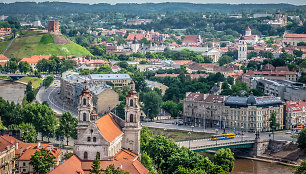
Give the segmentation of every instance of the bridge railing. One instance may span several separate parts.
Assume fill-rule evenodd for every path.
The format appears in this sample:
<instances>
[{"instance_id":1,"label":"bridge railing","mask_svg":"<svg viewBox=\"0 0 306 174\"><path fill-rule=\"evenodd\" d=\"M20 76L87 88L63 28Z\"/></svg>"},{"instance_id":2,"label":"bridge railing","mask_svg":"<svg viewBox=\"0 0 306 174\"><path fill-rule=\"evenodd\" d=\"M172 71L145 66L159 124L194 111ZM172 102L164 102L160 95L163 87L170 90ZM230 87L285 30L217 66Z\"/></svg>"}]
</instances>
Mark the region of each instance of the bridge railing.
<instances>
[{"instance_id":1,"label":"bridge railing","mask_svg":"<svg viewBox=\"0 0 306 174\"><path fill-rule=\"evenodd\" d=\"M213 147L225 146L230 145L240 144L253 143L256 141L254 140L245 140L243 141L230 142L224 143L213 144L207 145L194 147L190 147L191 151L193 149L203 149Z\"/></svg>"}]
</instances>

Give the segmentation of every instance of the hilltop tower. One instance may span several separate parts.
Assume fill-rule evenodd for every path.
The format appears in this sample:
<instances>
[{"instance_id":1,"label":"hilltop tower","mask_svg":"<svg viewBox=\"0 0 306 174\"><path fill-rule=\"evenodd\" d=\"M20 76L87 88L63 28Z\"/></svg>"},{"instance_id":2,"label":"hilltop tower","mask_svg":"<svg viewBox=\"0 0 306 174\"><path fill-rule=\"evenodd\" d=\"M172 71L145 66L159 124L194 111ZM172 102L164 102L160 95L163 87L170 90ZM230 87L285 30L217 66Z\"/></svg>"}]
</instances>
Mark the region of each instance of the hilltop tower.
<instances>
[{"instance_id":1,"label":"hilltop tower","mask_svg":"<svg viewBox=\"0 0 306 174\"><path fill-rule=\"evenodd\" d=\"M48 33L60 33L59 26L59 21L48 21Z\"/></svg>"},{"instance_id":2,"label":"hilltop tower","mask_svg":"<svg viewBox=\"0 0 306 174\"><path fill-rule=\"evenodd\" d=\"M238 60L240 61L247 60L247 43L244 37L242 35L239 40L238 47Z\"/></svg>"},{"instance_id":3,"label":"hilltop tower","mask_svg":"<svg viewBox=\"0 0 306 174\"><path fill-rule=\"evenodd\" d=\"M141 128L140 123L140 106L138 100L137 92L135 90L135 83L132 81L130 85L130 91L129 91L127 96L126 96L125 117L125 122L123 130L124 131L124 135L122 143L122 147L129 150L134 153L138 155L140 154L140 143L139 145L140 139L140 132Z\"/></svg>"}]
</instances>

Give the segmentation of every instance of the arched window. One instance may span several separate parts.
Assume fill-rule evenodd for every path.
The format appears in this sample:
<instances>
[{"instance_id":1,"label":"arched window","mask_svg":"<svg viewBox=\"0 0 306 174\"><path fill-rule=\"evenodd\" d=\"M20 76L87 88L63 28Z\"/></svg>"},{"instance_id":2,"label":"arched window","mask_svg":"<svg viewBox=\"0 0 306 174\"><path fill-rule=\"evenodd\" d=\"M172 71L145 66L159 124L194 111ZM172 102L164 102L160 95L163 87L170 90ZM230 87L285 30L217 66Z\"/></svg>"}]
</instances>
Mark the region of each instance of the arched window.
<instances>
[{"instance_id":1,"label":"arched window","mask_svg":"<svg viewBox=\"0 0 306 174\"><path fill-rule=\"evenodd\" d=\"M84 160L87 160L88 158L88 154L85 150L84 155Z\"/></svg>"},{"instance_id":2,"label":"arched window","mask_svg":"<svg viewBox=\"0 0 306 174\"><path fill-rule=\"evenodd\" d=\"M86 121L86 113L83 113L83 121Z\"/></svg>"},{"instance_id":3,"label":"arched window","mask_svg":"<svg viewBox=\"0 0 306 174\"><path fill-rule=\"evenodd\" d=\"M130 114L130 122L133 122L133 114Z\"/></svg>"},{"instance_id":4,"label":"arched window","mask_svg":"<svg viewBox=\"0 0 306 174\"><path fill-rule=\"evenodd\" d=\"M93 137L93 142L96 142L96 137Z\"/></svg>"},{"instance_id":5,"label":"arched window","mask_svg":"<svg viewBox=\"0 0 306 174\"><path fill-rule=\"evenodd\" d=\"M84 97L83 101L83 105L86 105L86 99Z\"/></svg>"},{"instance_id":6,"label":"arched window","mask_svg":"<svg viewBox=\"0 0 306 174\"><path fill-rule=\"evenodd\" d=\"M133 106L133 99L131 99L130 102L130 106Z\"/></svg>"},{"instance_id":7,"label":"arched window","mask_svg":"<svg viewBox=\"0 0 306 174\"><path fill-rule=\"evenodd\" d=\"M99 160L100 158L100 152L97 152L96 155L96 157L97 155Z\"/></svg>"},{"instance_id":8,"label":"arched window","mask_svg":"<svg viewBox=\"0 0 306 174\"><path fill-rule=\"evenodd\" d=\"M90 133L93 133L93 129L89 130L92 132Z\"/></svg>"},{"instance_id":9,"label":"arched window","mask_svg":"<svg viewBox=\"0 0 306 174\"><path fill-rule=\"evenodd\" d=\"M91 137L87 137L87 141L90 142L91 141Z\"/></svg>"}]
</instances>

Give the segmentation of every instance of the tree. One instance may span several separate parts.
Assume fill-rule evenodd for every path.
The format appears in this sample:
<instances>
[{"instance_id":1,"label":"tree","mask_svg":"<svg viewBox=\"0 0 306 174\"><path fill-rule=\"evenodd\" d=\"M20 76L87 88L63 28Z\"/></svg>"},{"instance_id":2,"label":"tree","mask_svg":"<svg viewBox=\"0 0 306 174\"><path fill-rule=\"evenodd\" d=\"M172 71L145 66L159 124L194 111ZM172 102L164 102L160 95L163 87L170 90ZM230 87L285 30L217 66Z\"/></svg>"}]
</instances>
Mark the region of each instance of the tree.
<instances>
[{"instance_id":1,"label":"tree","mask_svg":"<svg viewBox=\"0 0 306 174\"><path fill-rule=\"evenodd\" d=\"M14 124L9 126L9 129L20 129L21 133L21 140L27 143L35 143L37 139L38 134L37 133L34 126L30 123L22 123L18 125L14 125Z\"/></svg>"},{"instance_id":2,"label":"tree","mask_svg":"<svg viewBox=\"0 0 306 174\"><path fill-rule=\"evenodd\" d=\"M306 159L304 159L299 167L296 169L295 174L306 174Z\"/></svg>"},{"instance_id":3,"label":"tree","mask_svg":"<svg viewBox=\"0 0 306 174\"><path fill-rule=\"evenodd\" d=\"M195 169L185 168L181 166L179 166L175 171L173 174L206 174L205 170L199 169Z\"/></svg>"},{"instance_id":4,"label":"tree","mask_svg":"<svg viewBox=\"0 0 306 174\"><path fill-rule=\"evenodd\" d=\"M21 73L26 73L31 71L32 69L29 63L25 61L21 61L20 63L19 61L18 68Z\"/></svg>"},{"instance_id":5,"label":"tree","mask_svg":"<svg viewBox=\"0 0 306 174\"><path fill-rule=\"evenodd\" d=\"M180 110L179 111L178 105L179 104L177 104L171 100L169 100L167 101L162 103L161 107L170 113L172 117L176 117Z\"/></svg>"},{"instance_id":6,"label":"tree","mask_svg":"<svg viewBox=\"0 0 306 174\"><path fill-rule=\"evenodd\" d=\"M78 123L78 121L76 117L72 116L70 112L66 112L62 114L60 121L59 128L61 136L66 137L67 139L67 147L68 145L70 136L71 137L76 138L77 136L77 132L76 127Z\"/></svg>"},{"instance_id":7,"label":"tree","mask_svg":"<svg viewBox=\"0 0 306 174\"><path fill-rule=\"evenodd\" d=\"M276 112L275 111L271 111L273 112L271 113L269 121L270 121L270 128L273 130L279 127L281 125L277 122L276 117Z\"/></svg>"},{"instance_id":8,"label":"tree","mask_svg":"<svg viewBox=\"0 0 306 174\"><path fill-rule=\"evenodd\" d=\"M27 102L31 103L35 98L35 96L33 90L29 91L26 93L26 98Z\"/></svg>"},{"instance_id":9,"label":"tree","mask_svg":"<svg viewBox=\"0 0 306 174\"><path fill-rule=\"evenodd\" d=\"M50 151L43 149L39 149L41 150L37 150L34 155L30 158L30 165L32 165L35 172L39 174L44 174L50 171L50 167L53 167L55 164L55 158L51 153Z\"/></svg>"},{"instance_id":10,"label":"tree","mask_svg":"<svg viewBox=\"0 0 306 174\"><path fill-rule=\"evenodd\" d=\"M220 57L218 61L219 65L222 66L225 64L227 64L233 61L233 57L232 59L231 57L227 55L224 55Z\"/></svg>"},{"instance_id":11,"label":"tree","mask_svg":"<svg viewBox=\"0 0 306 174\"><path fill-rule=\"evenodd\" d=\"M226 171L230 173L233 169L234 165L234 160L235 160L234 156L234 152L233 154L230 149L226 148L228 149L220 149L214 156L214 160L215 164L216 164L222 167L224 171Z\"/></svg>"},{"instance_id":12,"label":"tree","mask_svg":"<svg viewBox=\"0 0 306 174\"><path fill-rule=\"evenodd\" d=\"M141 154L141 162L150 172L150 174L151 174L155 173L153 167L153 163L151 159L147 154L148 153L144 152Z\"/></svg>"},{"instance_id":13,"label":"tree","mask_svg":"<svg viewBox=\"0 0 306 174\"><path fill-rule=\"evenodd\" d=\"M18 67L17 61L13 60L8 61L5 65L4 68L4 69L6 72L15 73L17 71Z\"/></svg>"},{"instance_id":14,"label":"tree","mask_svg":"<svg viewBox=\"0 0 306 174\"><path fill-rule=\"evenodd\" d=\"M162 101L162 99L160 95L158 95L156 91L151 91L143 94L143 100L144 106L142 110L146 113L148 112L149 113L148 118L152 119L158 115L160 110L160 106Z\"/></svg>"},{"instance_id":15,"label":"tree","mask_svg":"<svg viewBox=\"0 0 306 174\"><path fill-rule=\"evenodd\" d=\"M114 165L112 165L114 164L110 165L106 168L105 173L106 174L129 174L129 172L124 171L120 169L116 169Z\"/></svg>"},{"instance_id":16,"label":"tree","mask_svg":"<svg viewBox=\"0 0 306 174\"><path fill-rule=\"evenodd\" d=\"M304 128L299 134L297 141L299 147L303 149L305 149L306 147L306 128Z\"/></svg>"},{"instance_id":17,"label":"tree","mask_svg":"<svg viewBox=\"0 0 306 174\"><path fill-rule=\"evenodd\" d=\"M102 170L100 168L100 158L98 154L97 153L95 160L94 160L92 165L91 168L90 173L93 174L102 174Z\"/></svg>"}]
</instances>

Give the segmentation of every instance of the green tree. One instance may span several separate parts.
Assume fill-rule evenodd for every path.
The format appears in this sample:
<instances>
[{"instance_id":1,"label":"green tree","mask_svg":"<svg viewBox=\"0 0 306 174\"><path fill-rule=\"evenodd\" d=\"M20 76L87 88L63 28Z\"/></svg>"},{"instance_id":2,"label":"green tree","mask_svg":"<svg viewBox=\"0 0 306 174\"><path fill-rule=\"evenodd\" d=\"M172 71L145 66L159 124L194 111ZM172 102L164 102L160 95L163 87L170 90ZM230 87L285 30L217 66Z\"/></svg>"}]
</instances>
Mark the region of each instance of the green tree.
<instances>
[{"instance_id":1,"label":"green tree","mask_svg":"<svg viewBox=\"0 0 306 174\"><path fill-rule=\"evenodd\" d=\"M230 56L226 55L224 55L220 57L218 61L219 65L222 66L229 63L233 61L233 60Z\"/></svg>"},{"instance_id":2,"label":"green tree","mask_svg":"<svg viewBox=\"0 0 306 174\"><path fill-rule=\"evenodd\" d=\"M18 68L21 73L26 73L31 71L32 69L29 63L25 61L21 61L20 63L19 61Z\"/></svg>"},{"instance_id":3,"label":"green tree","mask_svg":"<svg viewBox=\"0 0 306 174\"><path fill-rule=\"evenodd\" d=\"M50 151L43 149L39 149L41 150L37 150L34 155L30 158L30 165L32 165L35 172L39 174L44 174L50 171L50 167L53 167L55 164L55 158L51 153Z\"/></svg>"},{"instance_id":4,"label":"green tree","mask_svg":"<svg viewBox=\"0 0 306 174\"><path fill-rule=\"evenodd\" d=\"M47 88L51 85L54 80L54 76L52 75L53 76L49 76L43 80L43 86L45 86Z\"/></svg>"},{"instance_id":5,"label":"green tree","mask_svg":"<svg viewBox=\"0 0 306 174\"><path fill-rule=\"evenodd\" d=\"M179 104L177 104L171 100L169 100L167 101L162 103L161 108L165 109L166 111L170 113L172 117L176 117L180 110L179 111L178 105Z\"/></svg>"},{"instance_id":6,"label":"green tree","mask_svg":"<svg viewBox=\"0 0 306 174\"><path fill-rule=\"evenodd\" d=\"M100 168L100 159L99 155L96 155L96 156L95 160L94 160L92 165L90 171L91 174L102 174L102 170Z\"/></svg>"},{"instance_id":7,"label":"green tree","mask_svg":"<svg viewBox=\"0 0 306 174\"><path fill-rule=\"evenodd\" d=\"M218 151L214 156L214 163L222 167L224 171L226 171L230 173L233 170L234 166L234 162L235 158L234 157L234 153L232 153L230 149L226 148L228 149L222 149L218 150Z\"/></svg>"},{"instance_id":8,"label":"green tree","mask_svg":"<svg viewBox=\"0 0 306 174\"><path fill-rule=\"evenodd\" d=\"M154 164L153 166L153 161L151 159L147 154L148 153L144 152L141 154L141 162L150 172L150 174L156 173L153 168Z\"/></svg>"},{"instance_id":9,"label":"green tree","mask_svg":"<svg viewBox=\"0 0 306 174\"><path fill-rule=\"evenodd\" d=\"M26 98L27 102L31 103L35 98L35 96L33 90L29 91L26 93Z\"/></svg>"},{"instance_id":10,"label":"green tree","mask_svg":"<svg viewBox=\"0 0 306 174\"><path fill-rule=\"evenodd\" d=\"M116 169L114 165L109 165L106 169L104 173L107 174L129 174L129 172L124 171L120 169Z\"/></svg>"},{"instance_id":11,"label":"green tree","mask_svg":"<svg viewBox=\"0 0 306 174\"><path fill-rule=\"evenodd\" d=\"M144 93L143 98L143 100L144 106L142 110L146 113L148 112L149 113L148 118L152 119L158 115L160 111L160 107L162 100L161 96L156 93L158 92L154 91L149 91L151 92Z\"/></svg>"},{"instance_id":12,"label":"green tree","mask_svg":"<svg viewBox=\"0 0 306 174\"><path fill-rule=\"evenodd\" d=\"M17 71L18 67L17 61L11 60L9 61L5 64L4 69L6 72L15 73Z\"/></svg>"},{"instance_id":13,"label":"green tree","mask_svg":"<svg viewBox=\"0 0 306 174\"><path fill-rule=\"evenodd\" d=\"M306 147L306 128L304 128L299 134L297 141L298 146L303 149L305 149Z\"/></svg>"},{"instance_id":14,"label":"green tree","mask_svg":"<svg viewBox=\"0 0 306 174\"><path fill-rule=\"evenodd\" d=\"M66 112L62 114L60 121L59 128L61 136L66 137L67 139L67 145L68 147L69 139L70 137L75 138L77 137L77 132L76 127L78 123L78 121L76 117L72 116L70 112Z\"/></svg>"},{"instance_id":15,"label":"green tree","mask_svg":"<svg viewBox=\"0 0 306 174\"><path fill-rule=\"evenodd\" d=\"M175 171L173 174L206 174L205 170L200 169L196 169L184 168L183 166L179 166Z\"/></svg>"},{"instance_id":16,"label":"green tree","mask_svg":"<svg viewBox=\"0 0 306 174\"><path fill-rule=\"evenodd\" d=\"M37 139L38 134L37 133L34 126L30 123L22 123L18 125L14 125L14 124L9 126L9 129L20 129L21 131L21 140L27 143L35 143Z\"/></svg>"},{"instance_id":17,"label":"green tree","mask_svg":"<svg viewBox=\"0 0 306 174\"><path fill-rule=\"evenodd\" d=\"M306 174L306 159L304 159L301 164L296 170L294 174Z\"/></svg>"},{"instance_id":18,"label":"green tree","mask_svg":"<svg viewBox=\"0 0 306 174\"><path fill-rule=\"evenodd\" d=\"M277 122L276 117L276 112L275 111L271 111L273 112L271 113L269 121L270 121L270 128L272 129L276 129L281 125Z\"/></svg>"},{"instance_id":19,"label":"green tree","mask_svg":"<svg viewBox=\"0 0 306 174\"><path fill-rule=\"evenodd\" d=\"M148 127L144 126L143 128L142 126L141 133L140 139L141 137L140 146L142 151L144 151L147 147L152 137L153 136L152 131L150 131Z\"/></svg>"}]
</instances>

